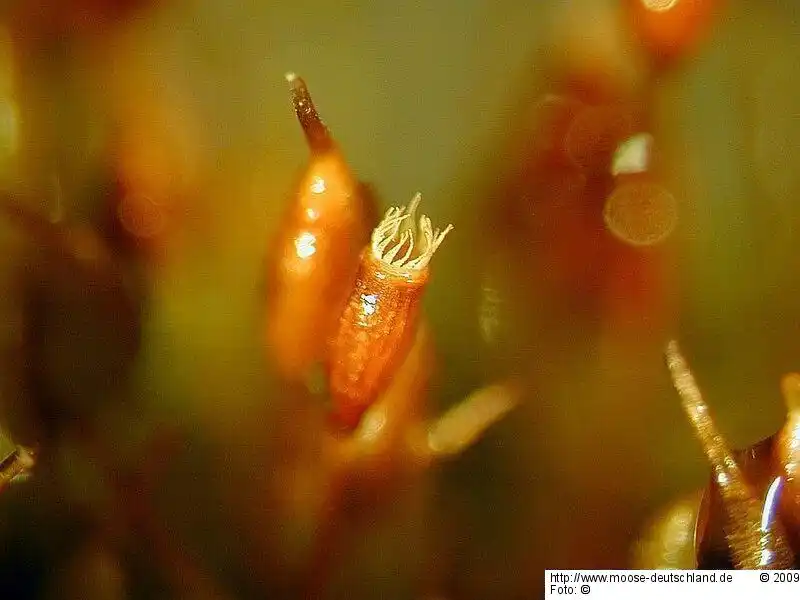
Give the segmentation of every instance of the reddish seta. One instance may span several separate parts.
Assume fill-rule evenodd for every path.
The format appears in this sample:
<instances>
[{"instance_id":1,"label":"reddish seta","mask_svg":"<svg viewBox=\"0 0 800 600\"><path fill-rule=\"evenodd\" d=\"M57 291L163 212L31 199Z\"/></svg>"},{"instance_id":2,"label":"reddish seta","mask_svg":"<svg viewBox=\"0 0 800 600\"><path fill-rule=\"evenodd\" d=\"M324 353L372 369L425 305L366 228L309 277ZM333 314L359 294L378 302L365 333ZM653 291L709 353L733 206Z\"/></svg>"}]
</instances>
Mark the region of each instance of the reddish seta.
<instances>
[{"instance_id":1,"label":"reddish seta","mask_svg":"<svg viewBox=\"0 0 800 600\"><path fill-rule=\"evenodd\" d=\"M385 389L408 353L416 333L423 292L429 278L429 264L433 255L452 227L434 231L429 217L422 215L417 224L415 213L421 197L418 193L408 207L391 207L372 235L371 244L363 251L356 280L341 316L330 346L328 365L329 386L333 402L335 420L347 430L355 428L366 410Z\"/></svg>"}]
</instances>

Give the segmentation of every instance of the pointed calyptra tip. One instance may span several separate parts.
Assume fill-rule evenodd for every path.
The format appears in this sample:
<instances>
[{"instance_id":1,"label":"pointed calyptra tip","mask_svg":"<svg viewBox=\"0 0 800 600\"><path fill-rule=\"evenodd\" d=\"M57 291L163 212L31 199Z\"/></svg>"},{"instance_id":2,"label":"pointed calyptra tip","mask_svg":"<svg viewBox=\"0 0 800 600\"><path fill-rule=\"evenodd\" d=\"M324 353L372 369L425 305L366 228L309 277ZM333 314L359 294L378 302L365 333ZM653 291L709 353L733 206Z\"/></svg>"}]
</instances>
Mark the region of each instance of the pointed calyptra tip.
<instances>
[{"instance_id":1,"label":"pointed calyptra tip","mask_svg":"<svg viewBox=\"0 0 800 600\"><path fill-rule=\"evenodd\" d=\"M329 131L320 117L317 111L307 87L303 79L293 72L286 72L285 77L286 81L290 84L291 98L296 115L305 135L310 148L314 152L324 152L333 148L333 140Z\"/></svg>"}]
</instances>

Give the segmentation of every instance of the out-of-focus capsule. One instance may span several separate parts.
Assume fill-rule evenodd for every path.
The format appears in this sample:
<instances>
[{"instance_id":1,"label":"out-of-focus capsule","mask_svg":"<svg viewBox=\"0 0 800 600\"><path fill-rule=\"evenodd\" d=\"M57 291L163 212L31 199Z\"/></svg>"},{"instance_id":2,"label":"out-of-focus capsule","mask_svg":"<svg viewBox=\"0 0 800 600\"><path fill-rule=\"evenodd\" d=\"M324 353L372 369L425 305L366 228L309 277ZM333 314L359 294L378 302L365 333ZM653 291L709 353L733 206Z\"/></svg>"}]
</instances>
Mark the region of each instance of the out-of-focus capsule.
<instances>
[{"instance_id":1,"label":"out-of-focus capsule","mask_svg":"<svg viewBox=\"0 0 800 600\"><path fill-rule=\"evenodd\" d=\"M120 43L114 54L114 62L120 66L104 78L103 84L107 90L112 127L107 150L110 175L114 182L102 207L102 231L117 254L150 268L162 266L177 259L187 230L185 226L191 216L195 228L201 225L198 200L207 188L205 147L200 121L179 87L165 85L143 64L139 48Z\"/></svg>"},{"instance_id":2,"label":"out-of-focus capsule","mask_svg":"<svg viewBox=\"0 0 800 600\"><path fill-rule=\"evenodd\" d=\"M290 381L303 379L312 365L324 359L327 343L355 278L359 254L367 240L371 226L368 199L347 165L337 145L317 113L305 83L293 73L286 76L291 86L293 105L311 151L310 162L302 176L280 229L268 269L267 345L281 374Z\"/></svg>"},{"instance_id":3,"label":"out-of-focus capsule","mask_svg":"<svg viewBox=\"0 0 800 600\"><path fill-rule=\"evenodd\" d=\"M635 543L632 551L631 562L632 568L649 570L662 569L696 569L696 530L703 494L703 490L698 490L673 502L664 508L648 523Z\"/></svg>"},{"instance_id":4,"label":"out-of-focus capsule","mask_svg":"<svg viewBox=\"0 0 800 600\"><path fill-rule=\"evenodd\" d=\"M628 14L636 32L651 54L654 61L658 64L670 63L691 53L708 33L715 17L720 11L722 2L718 0L627 0Z\"/></svg>"},{"instance_id":5,"label":"out-of-focus capsule","mask_svg":"<svg viewBox=\"0 0 800 600\"><path fill-rule=\"evenodd\" d=\"M415 335L423 292L429 277L429 262L452 226L441 231L433 229L430 219L424 215L416 222L416 209L422 197L418 194L408 207L393 207L388 210L383 220L373 232L371 244L363 253L356 281L339 321L331 346L328 371L335 419L347 429L355 428L366 410L386 388L407 354Z\"/></svg>"},{"instance_id":6,"label":"out-of-focus capsule","mask_svg":"<svg viewBox=\"0 0 800 600\"><path fill-rule=\"evenodd\" d=\"M23 312L21 327L21 388L27 399L23 406L10 408L16 436L18 427L24 431L22 439L46 446L63 427L94 418L100 408L125 396L120 393L140 346L140 299L131 288L120 265L103 241L93 230L83 227L68 228L53 223L43 216L27 209L16 199L0 197L0 215L27 237L25 260L19 267L21 301Z\"/></svg>"}]
</instances>

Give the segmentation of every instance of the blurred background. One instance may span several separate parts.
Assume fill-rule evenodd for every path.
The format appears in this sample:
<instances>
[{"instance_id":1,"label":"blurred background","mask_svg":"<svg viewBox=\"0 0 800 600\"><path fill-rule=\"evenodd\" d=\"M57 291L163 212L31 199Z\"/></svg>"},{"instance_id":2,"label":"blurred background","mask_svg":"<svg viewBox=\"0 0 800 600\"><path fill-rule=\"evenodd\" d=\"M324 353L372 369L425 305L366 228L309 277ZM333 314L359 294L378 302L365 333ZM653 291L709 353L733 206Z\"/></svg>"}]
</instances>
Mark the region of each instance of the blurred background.
<instances>
[{"instance_id":1,"label":"blurred background","mask_svg":"<svg viewBox=\"0 0 800 600\"><path fill-rule=\"evenodd\" d=\"M513 378L523 389L519 407L464 453L391 490L380 506L340 528L320 598L539 598L546 568L626 568L631 547L648 518L667 502L704 485L709 470L672 391L661 353L667 339L679 338L724 434L738 448L773 434L783 420L779 377L800 367L800 205L796 141L800 135L800 25L794 0L613 0L429 3L219 2L208 0L5 0L0 11L0 396L4 428L16 442L38 449L35 476L0 495L0 596L14 599L299 598L325 513L323 475L305 441L320 437L293 389L276 376L262 336L270 246L308 155L283 76L288 70L302 74L356 176L375 186L381 210L424 193L424 210L438 224L456 225L434 260L424 306L437 357L426 400L429 414L440 414L480 387Z\"/></svg>"}]
</instances>

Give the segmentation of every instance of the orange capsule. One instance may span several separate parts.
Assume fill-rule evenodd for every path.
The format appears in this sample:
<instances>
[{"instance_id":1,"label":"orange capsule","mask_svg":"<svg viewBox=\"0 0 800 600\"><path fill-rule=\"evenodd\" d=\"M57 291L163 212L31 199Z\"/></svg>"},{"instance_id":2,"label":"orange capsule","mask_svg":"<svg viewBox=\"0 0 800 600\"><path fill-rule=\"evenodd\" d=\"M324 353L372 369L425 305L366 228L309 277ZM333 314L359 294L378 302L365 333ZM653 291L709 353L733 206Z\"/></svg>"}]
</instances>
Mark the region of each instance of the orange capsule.
<instances>
[{"instance_id":1,"label":"orange capsule","mask_svg":"<svg viewBox=\"0 0 800 600\"><path fill-rule=\"evenodd\" d=\"M416 330L423 292L429 277L429 262L451 228L451 224L442 231L433 229L430 219L424 215L415 223L415 213L421 197L418 193L408 207L393 207L388 210L383 220L373 232L370 246L362 254L360 268L352 291L339 320L338 327L332 340L328 365L330 389L334 405L334 418L350 430L358 424L364 412L385 388L408 352Z\"/></svg>"},{"instance_id":2,"label":"orange capsule","mask_svg":"<svg viewBox=\"0 0 800 600\"><path fill-rule=\"evenodd\" d=\"M107 151L114 187L110 189L104 208L103 234L108 237L114 251L147 266L148 270L161 267L173 261L180 252L189 217L198 214L196 201L204 188L205 143L202 137L203 128L177 87L166 90L142 62L140 50L122 43L114 52L114 61L121 65L101 81L108 91L111 122Z\"/></svg>"},{"instance_id":3,"label":"orange capsule","mask_svg":"<svg viewBox=\"0 0 800 600\"><path fill-rule=\"evenodd\" d=\"M368 238L370 226L367 200L327 128L319 117L304 81L292 73L286 76L291 86L293 105L311 151L310 163L301 178L296 192L283 221L272 256L274 261L270 266L266 332L268 344L281 375L291 380L302 379L313 364L323 359L327 341L352 285L358 265L358 256Z\"/></svg>"},{"instance_id":4,"label":"orange capsule","mask_svg":"<svg viewBox=\"0 0 800 600\"><path fill-rule=\"evenodd\" d=\"M647 570L664 569L696 569L697 565L695 552L696 542L696 525L699 521L703 494L703 490L696 490L690 494L684 495L663 508L650 520L633 545L631 555L631 568Z\"/></svg>"},{"instance_id":5,"label":"orange capsule","mask_svg":"<svg viewBox=\"0 0 800 600\"><path fill-rule=\"evenodd\" d=\"M702 38L706 36L714 19L720 8L721 0L628 0L629 14L637 33L657 63L667 63L683 57L696 48Z\"/></svg>"}]
</instances>

